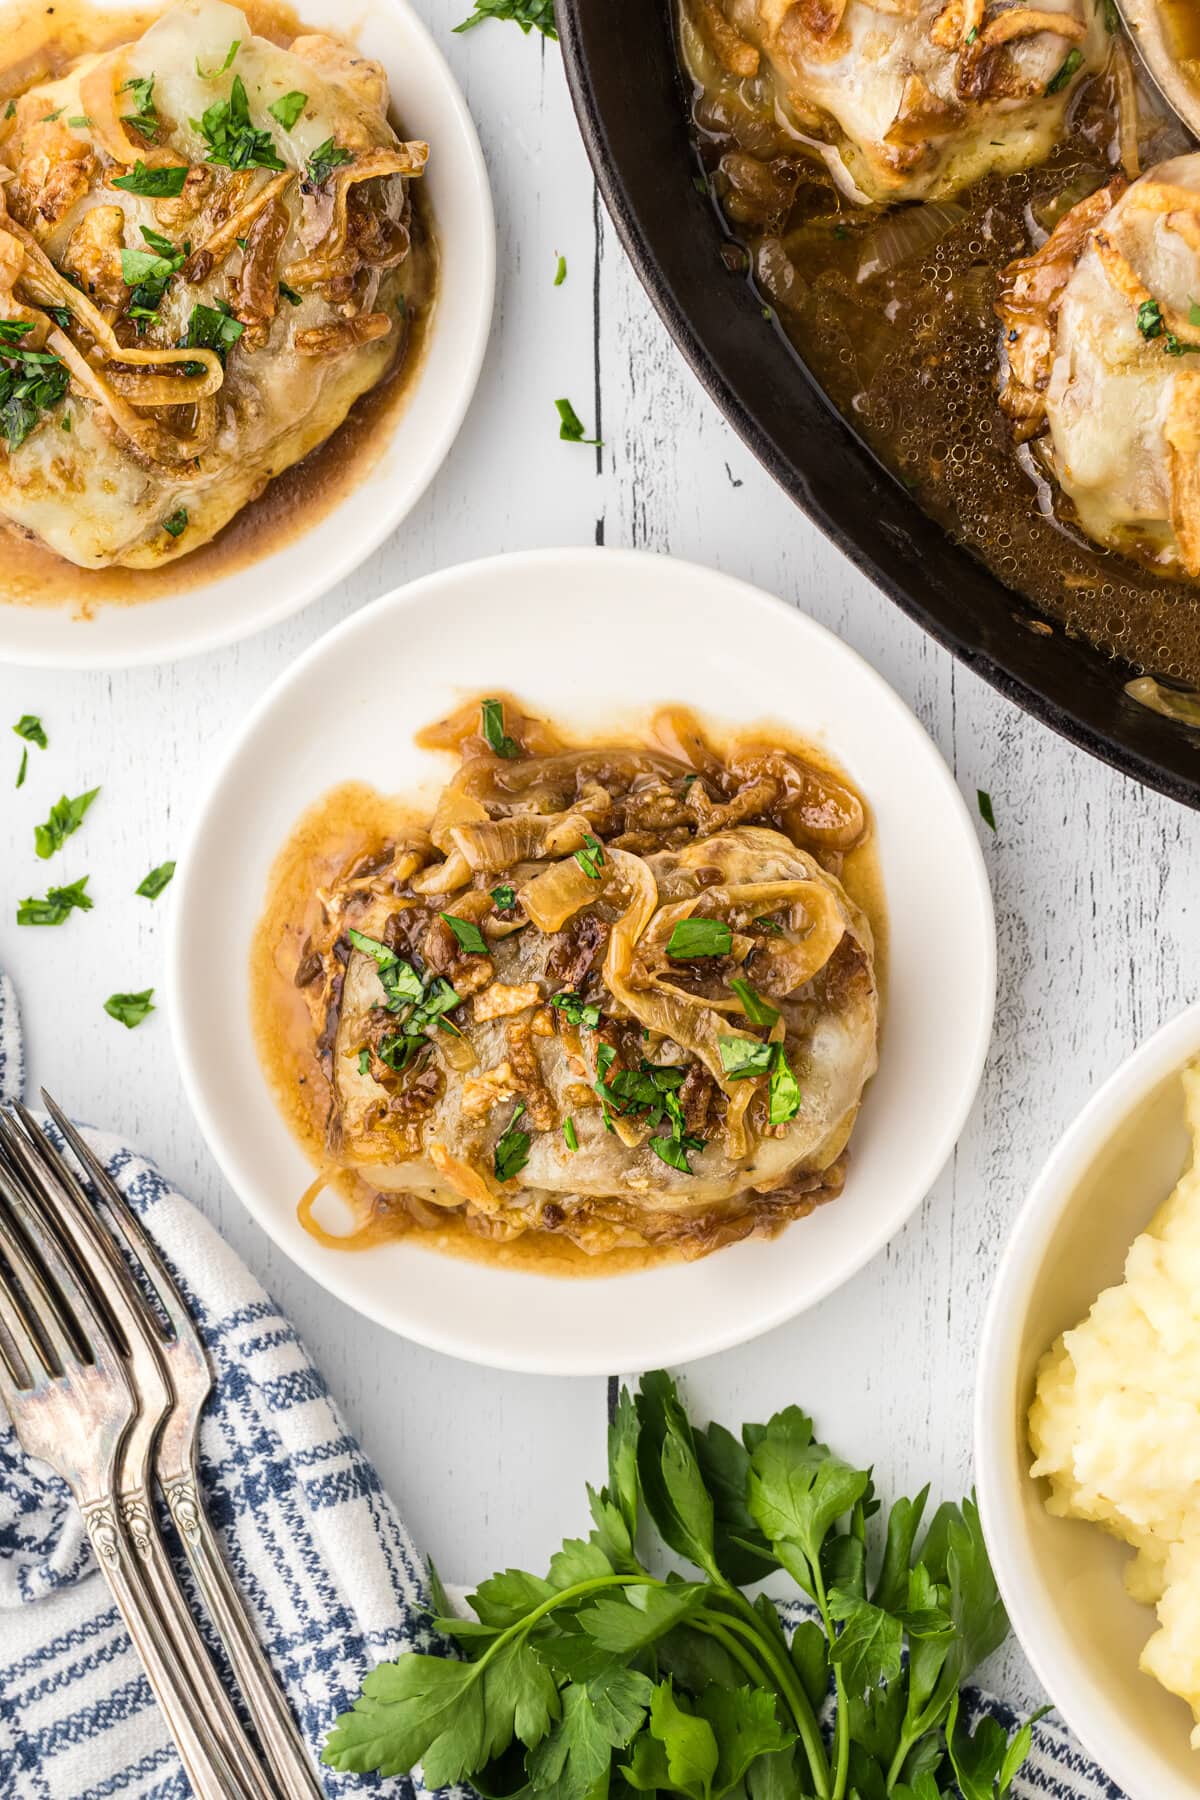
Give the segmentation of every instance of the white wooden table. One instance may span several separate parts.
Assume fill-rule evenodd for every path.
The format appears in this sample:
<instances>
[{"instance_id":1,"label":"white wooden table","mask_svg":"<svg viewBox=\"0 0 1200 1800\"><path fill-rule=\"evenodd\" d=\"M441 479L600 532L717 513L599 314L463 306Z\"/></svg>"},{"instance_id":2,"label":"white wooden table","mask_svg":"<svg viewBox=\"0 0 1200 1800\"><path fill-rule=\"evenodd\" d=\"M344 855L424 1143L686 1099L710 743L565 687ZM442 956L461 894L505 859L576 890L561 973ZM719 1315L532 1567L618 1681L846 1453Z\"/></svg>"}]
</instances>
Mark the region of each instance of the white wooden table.
<instances>
[{"instance_id":1,"label":"white wooden table","mask_svg":"<svg viewBox=\"0 0 1200 1800\"><path fill-rule=\"evenodd\" d=\"M847 1456L872 1462L885 1495L932 1483L935 1495L960 1495L971 1482L971 1400L981 1315L1006 1229L1034 1171L1095 1083L1145 1035L1200 992L1188 911L1200 884L1200 819L1089 759L1013 708L922 635L817 533L754 462L691 377L630 270L598 199L574 125L557 49L500 22L452 35L466 0L417 0L458 72L481 132L498 212L500 283L493 341L478 395L456 448L411 520L355 577L283 627L208 658L122 674L55 674L0 668L0 959L20 988L33 1081L50 1083L74 1113L134 1140L204 1209L290 1313L423 1547L447 1580L468 1582L508 1563L540 1569L563 1533L586 1528L584 1482L602 1473L606 1384L492 1374L418 1349L350 1313L276 1252L221 1179L184 1102L162 1013L128 1033L101 1011L108 993L160 984L167 898L153 906L131 893L145 872L174 853L232 726L287 662L364 601L434 569L496 551L564 544L632 545L712 564L789 598L860 650L913 706L942 749L972 807L977 786L992 793L998 832L979 824L998 904L1000 989L995 1038L980 1097L952 1161L908 1230L841 1292L782 1330L685 1371L692 1409L734 1426L797 1400ZM56 797L103 784L67 876L89 870L96 911L58 931L15 928L15 902L61 872L34 859L32 829ZM27 710L46 720L52 750L31 753L27 786L12 791L21 746L6 728ZM566 394L606 441L603 454L559 442L553 400ZM1014 1701L1038 1691L1021 1657L1009 1650L988 1675ZM563 634L564 694L589 625L581 618L577 651ZM552 287L558 253L569 259L566 285Z\"/></svg>"}]
</instances>

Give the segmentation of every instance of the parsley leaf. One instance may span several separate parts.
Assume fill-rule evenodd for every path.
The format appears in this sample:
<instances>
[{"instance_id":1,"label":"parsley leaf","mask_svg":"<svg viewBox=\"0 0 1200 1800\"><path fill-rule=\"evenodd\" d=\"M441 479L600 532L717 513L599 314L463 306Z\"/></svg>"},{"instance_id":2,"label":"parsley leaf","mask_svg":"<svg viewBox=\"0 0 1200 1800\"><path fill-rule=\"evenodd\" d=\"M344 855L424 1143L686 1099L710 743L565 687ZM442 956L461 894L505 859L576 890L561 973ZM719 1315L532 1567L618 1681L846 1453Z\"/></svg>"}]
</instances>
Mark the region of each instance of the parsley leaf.
<instances>
[{"instance_id":1,"label":"parsley leaf","mask_svg":"<svg viewBox=\"0 0 1200 1800\"><path fill-rule=\"evenodd\" d=\"M567 261L565 256L558 254L557 259L557 265L553 285L557 287L563 285L567 277Z\"/></svg>"},{"instance_id":2,"label":"parsley leaf","mask_svg":"<svg viewBox=\"0 0 1200 1800\"><path fill-rule=\"evenodd\" d=\"M134 993L114 993L104 1002L104 1009L107 1014L130 1029L136 1028L155 1009L152 999L154 988Z\"/></svg>"},{"instance_id":3,"label":"parsley leaf","mask_svg":"<svg viewBox=\"0 0 1200 1800\"><path fill-rule=\"evenodd\" d=\"M169 884L174 876L176 865L175 861L168 861L151 870L143 879L134 892L138 895L153 900L157 899Z\"/></svg>"},{"instance_id":4,"label":"parsley leaf","mask_svg":"<svg viewBox=\"0 0 1200 1800\"><path fill-rule=\"evenodd\" d=\"M777 1042L773 1048L768 1094L769 1122L773 1125L788 1123L795 1117L800 1108L802 1097L798 1082L787 1060L783 1044Z\"/></svg>"},{"instance_id":5,"label":"parsley leaf","mask_svg":"<svg viewBox=\"0 0 1200 1800\"><path fill-rule=\"evenodd\" d=\"M988 792L977 788L977 804L980 815L983 820L994 833L997 829L992 800Z\"/></svg>"},{"instance_id":6,"label":"parsley leaf","mask_svg":"<svg viewBox=\"0 0 1200 1800\"><path fill-rule=\"evenodd\" d=\"M750 1038L719 1036L717 1042L723 1070L730 1080L753 1078L768 1073L773 1067L773 1046Z\"/></svg>"},{"instance_id":7,"label":"parsley leaf","mask_svg":"<svg viewBox=\"0 0 1200 1800\"><path fill-rule=\"evenodd\" d=\"M471 15L453 28L456 33L462 33L489 19L514 21L519 25L523 33L527 35L531 29L536 29L551 40L557 40L553 0L475 0L475 10Z\"/></svg>"},{"instance_id":8,"label":"parsley leaf","mask_svg":"<svg viewBox=\"0 0 1200 1800\"><path fill-rule=\"evenodd\" d=\"M39 858L46 860L61 848L66 839L78 830L84 817L100 791L97 787L70 799L64 794L53 807L46 822L35 827L35 849Z\"/></svg>"},{"instance_id":9,"label":"parsley leaf","mask_svg":"<svg viewBox=\"0 0 1200 1800\"><path fill-rule=\"evenodd\" d=\"M494 754L510 760L519 757L522 753L520 744L505 733L503 703L498 699L483 699L481 706L481 733Z\"/></svg>"},{"instance_id":10,"label":"parsley leaf","mask_svg":"<svg viewBox=\"0 0 1200 1800\"><path fill-rule=\"evenodd\" d=\"M468 954L481 955L489 955L489 946L477 924L448 913L440 913L440 917L450 928L460 948Z\"/></svg>"},{"instance_id":11,"label":"parsley leaf","mask_svg":"<svg viewBox=\"0 0 1200 1800\"><path fill-rule=\"evenodd\" d=\"M132 94L132 105L136 109L133 113L122 116L122 123L133 126L142 136L152 140L157 134L159 122L153 95L156 77L152 74L146 77L134 77L122 84L118 92Z\"/></svg>"},{"instance_id":12,"label":"parsley leaf","mask_svg":"<svg viewBox=\"0 0 1200 1800\"><path fill-rule=\"evenodd\" d=\"M48 738L40 717L25 713L12 728L14 732L28 743L32 743L43 749L48 748Z\"/></svg>"},{"instance_id":13,"label":"parsley leaf","mask_svg":"<svg viewBox=\"0 0 1200 1800\"><path fill-rule=\"evenodd\" d=\"M305 185L312 188L322 188L335 168L355 161L353 153L339 145L330 136L308 158L305 173Z\"/></svg>"},{"instance_id":14,"label":"parsley leaf","mask_svg":"<svg viewBox=\"0 0 1200 1800\"><path fill-rule=\"evenodd\" d=\"M294 90L279 98L268 106L267 110L286 131L290 132L303 111L308 99L308 94Z\"/></svg>"},{"instance_id":15,"label":"parsley leaf","mask_svg":"<svg viewBox=\"0 0 1200 1800\"><path fill-rule=\"evenodd\" d=\"M1047 85L1045 92L1049 95L1054 95L1065 89L1083 63L1083 54L1077 47L1073 47Z\"/></svg>"},{"instance_id":16,"label":"parsley leaf","mask_svg":"<svg viewBox=\"0 0 1200 1800\"><path fill-rule=\"evenodd\" d=\"M575 859L589 879L597 881L602 880L601 871L605 865L605 855L602 843L594 835L585 833L583 846L574 851Z\"/></svg>"},{"instance_id":17,"label":"parsley leaf","mask_svg":"<svg viewBox=\"0 0 1200 1800\"><path fill-rule=\"evenodd\" d=\"M283 172L288 166L279 156L269 130L254 127L251 122L247 92L240 76L234 76L228 99L216 101L204 113L200 121L192 120L192 127L208 142L207 163L236 170L257 166Z\"/></svg>"},{"instance_id":18,"label":"parsley leaf","mask_svg":"<svg viewBox=\"0 0 1200 1800\"><path fill-rule=\"evenodd\" d=\"M196 74L201 80L210 81L217 79L220 75L227 72L232 65L241 46L241 40L235 39L231 43L222 64L218 68L211 71L205 71L201 66L198 58L195 59Z\"/></svg>"},{"instance_id":19,"label":"parsley leaf","mask_svg":"<svg viewBox=\"0 0 1200 1800\"><path fill-rule=\"evenodd\" d=\"M182 192L189 172L188 165L172 165L149 168L139 158L130 174L112 179L111 186L136 195L149 198L177 198Z\"/></svg>"},{"instance_id":20,"label":"parsley leaf","mask_svg":"<svg viewBox=\"0 0 1200 1800\"><path fill-rule=\"evenodd\" d=\"M599 1004L584 1002L582 994L573 990L563 990L549 997L551 1006L562 1013L572 1025L592 1030L598 1029L601 1017L601 1009Z\"/></svg>"},{"instance_id":21,"label":"parsley leaf","mask_svg":"<svg viewBox=\"0 0 1200 1800\"><path fill-rule=\"evenodd\" d=\"M27 745L22 752L15 787L19 789L24 785L27 773L29 752Z\"/></svg>"},{"instance_id":22,"label":"parsley leaf","mask_svg":"<svg viewBox=\"0 0 1200 1800\"><path fill-rule=\"evenodd\" d=\"M187 528L189 521L189 513L187 507L180 507L162 521L163 528L172 538L179 538Z\"/></svg>"},{"instance_id":23,"label":"parsley leaf","mask_svg":"<svg viewBox=\"0 0 1200 1800\"><path fill-rule=\"evenodd\" d=\"M732 932L728 923L721 920L689 917L676 922L667 944L667 956L679 960L727 956L732 948Z\"/></svg>"},{"instance_id":24,"label":"parsley leaf","mask_svg":"<svg viewBox=\"0 0 1200 1800\"><path fill-rule=\"evenodd\" d=\"M44 414L59 404L66 396L70 379L67 368L54 353L24 348L21 341L33 327L20 321L0 321L0 435L4 436L10 452L16 450L39 424Z\"/></svg>"},{"instance_id":25,"label":"parsley leaf","mask_svg":"<svg viewBox=\"0 0 1200 1800\"><path fill-rule=\"evenodd\" d=\"M554 402L560 418L560 440L577 443L601 448L603 441L598 438L589 438L585 436L585 428L576 413L569 399L561 398Z\"/></svg>"},{"instance_id":26,"label":"parsley leaf","mask_svg":"<svg viewBox=\"0 0 1200 1800\"><path fill-rule=\"evenodd\" d=\"M182 347L214 350L224 364L229 353L242 337L245 327L231 312L225 303L219 302L214 306L199 302L195 305L190 316L186 335Z\"/></svg>"},{"instance_id":27,"label":"parsley leaf","mask_svg":"<svg viewBox=\"0 0 1200 1800\"><path fill-rule=\"evenodd\" d=\"M515 906L516 896L514 888L510 885L502 884L490 891L491 897L498 911L509 911Z\"/></svg>"},{"instance_id":28,"label":"parsley leaf","mask_svg":"<svg viewBox=\"0 0 1200 1800\"><path fill-rule=\"evenodd\" d=\"M17 926L57 926L62 924L73 910L91 910L95 901L85 892L89 878L85 876L74 883L49 889L45 898L28 897L19 903L17 911Z\"/></svg>"},{"instance_id":29,"label":"parsley leaf","mask_svg":"<svg viewBox=\"0 0 1200 1800\"><path fill-rule=\"evenodd\" d=\"M523 1102L518 1102L509 1124L495 1146L494 1155L494 1171L497 1180L503 1182L513 1179L526 1165L531 1141L529 1134L516 1128L526 1109Z\"/></svg>"},{"instance_id":30,"label":"parsley leaf","mask_svg":"<svg viewBox=\"0 0 1200 1800\"><path fill-rule=\"evenodd\" d=\"M1146 341L1151 341L1163 334L1165 327L1160 303L1152 298L1141 303L1136 318L1137 329Z\"/></svg>"},{"instance_id":31,"label":"parsley leaf","mask_svg":"<svg viewBox=\"0 0 1200 1800\"><path fill-rule=\"evenodd\" d=\"M729 987L739 1000L744 1014L752 1025L771 1030L778 1021L781 1015L778 1009L769 1004L744 978L734 977L729 982Z\"/></svg>"},{"instance_id":32,"label":"parsley leaf","mask_svg":"<svg viewBox=\"0 0 1200 1800\"><path fill-rule=\"evenodd\" d=\"M578 1151L579 1145L577 1133L573 1118L567 1115L563 1123L563 1136L568 1149L573 1153Z\"/></svg>"}]
</instances>

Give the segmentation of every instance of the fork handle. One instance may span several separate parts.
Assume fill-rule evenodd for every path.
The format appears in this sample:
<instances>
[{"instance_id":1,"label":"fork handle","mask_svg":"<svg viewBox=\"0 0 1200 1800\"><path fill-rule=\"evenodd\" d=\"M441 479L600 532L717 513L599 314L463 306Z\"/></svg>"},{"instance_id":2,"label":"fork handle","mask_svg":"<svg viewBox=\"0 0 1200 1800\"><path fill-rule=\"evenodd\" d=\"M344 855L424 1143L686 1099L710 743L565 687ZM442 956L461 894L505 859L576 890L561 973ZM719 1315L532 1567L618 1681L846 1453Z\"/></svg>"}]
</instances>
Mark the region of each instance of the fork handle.
<instances>
[{"instance_id":1,"label":"fork handle","mask_svg":"<svg viewBox=\"0 0 1200 1800\"><path fill-rule=\"evenodd\" d=\"M164 1482L163 1491L190 1564L200 1596L218 1632L259 1735L270 1768L288 1800L326 1800L325 1791L315 1776L303 1737L257 1637L211 1527L194 1473Z\"/></svg>"},{"instance_id":2,"label":"fork handle","mask_svg":"<svg viewBox=\"0 0 1200 1800\"><path fill-rule=\"evenodd\" d=\"M195 1717L184 1677L160 1643L155 1618L133 1565L113 1497L109 1496L82 1505L87 1531L102 1572L142 1665L157 1703L164 1716L196 1800L239 1800L240 1790L222 1750Z\"/></svg>"}]
</instances>

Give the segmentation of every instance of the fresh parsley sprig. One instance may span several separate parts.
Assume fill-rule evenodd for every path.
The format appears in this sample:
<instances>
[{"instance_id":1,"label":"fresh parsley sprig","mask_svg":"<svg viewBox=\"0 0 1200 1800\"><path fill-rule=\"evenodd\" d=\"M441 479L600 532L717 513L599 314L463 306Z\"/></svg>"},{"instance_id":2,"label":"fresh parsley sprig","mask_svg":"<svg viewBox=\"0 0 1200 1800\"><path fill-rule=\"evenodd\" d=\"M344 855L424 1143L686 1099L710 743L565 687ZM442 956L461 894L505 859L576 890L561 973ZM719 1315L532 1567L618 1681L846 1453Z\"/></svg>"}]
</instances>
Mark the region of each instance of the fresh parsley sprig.
<instances>
[{"instance_id":1,"label":"fresh parsley sprig","mask_svg":"<svg viewBox=\"0 0 1200 1800\"><path fill-rule=\"evenodd\" d=\"M693 1800L957 1800L1003 1800L1032 1745L1032 1720L1010 1737L992 1720L968 1733L960 1715L959 1687L1008 1630L972 1500L940 1507L921 1534L928 1493L895 1502L881 1531L872 1480L816 1441L811 1420L794 1405L735 1436L717 1424L695 1430L668 1375L644 1376L635 1402L623 1389L609 1433L607 1485L589 1493L593 1530L563 1543L544 1577L511 1568L492 1577L470 1597L475 1618L434 1620L463 1660L412 1653L372 1670L353 1710L338 1719L323 1750L324 1763L343 1772L399 1774L420 1763L429 1788L470 1780L484 1794L554 1795L555 1800L612 1800L633 1790ZM741 1590L781 1570L797 1582L813 1608L789 1639L772 1601ZM652 1525L662 1542L647 1560L658 1564L664 1548L689 1567L659 1578L639 1556L639 1532Z\"/></svg>"},{"instance_id":2,"label":"fresh parsley sprig","mask_svg":"<svg viewBox=\"0 0 1200 1800\"><path fill-rule=\"evenodd\" d=\"M526 35L534 28L551 40L557 40L554 7L554 0L475 0L474 12L455 27L455 33L462 33L489 19L513 21L517 23Z\"/></svg>"}]
</instances>

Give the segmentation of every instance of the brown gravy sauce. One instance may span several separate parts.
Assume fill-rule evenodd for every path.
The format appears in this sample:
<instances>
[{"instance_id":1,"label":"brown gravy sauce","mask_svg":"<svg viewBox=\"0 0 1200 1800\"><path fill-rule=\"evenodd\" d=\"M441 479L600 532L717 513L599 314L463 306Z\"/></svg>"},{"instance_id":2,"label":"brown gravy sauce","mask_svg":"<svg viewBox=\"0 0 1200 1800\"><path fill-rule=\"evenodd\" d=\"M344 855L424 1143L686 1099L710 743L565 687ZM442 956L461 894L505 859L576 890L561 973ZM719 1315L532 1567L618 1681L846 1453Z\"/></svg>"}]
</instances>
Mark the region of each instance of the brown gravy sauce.
<instances>
[{"instance_id":1,"label":"brown gravy sauce","mask_svg":"<svg viewBox=\"0 0 1200 1800\"><path fill-rule=\"evenodd\" d=\"M297 1215L305 1229L326 1249L363 1250L403 1236L427 1249L496 1266L559 1277L608 1277L683 1259L671 1248L622 1249L592 1256L554 1233L528 1233L512 1241L494 1242L476 1233L461 1215L449 1214L443 1226L420 1226L396 1199L375 1189L361 1171L332 1162L325 1137L332 1091L317 1058L312 1016L294 979L305 943L321 922L321 890L333 884L349 865L410 829L426 829L432 809L356 781L332 788L299 818L272 866L264 911L250 953L251 1016L259 1057L280 1110L318 1172L297 1203ZM886 997L887 917L875 835L870 825L863 841L846 855L840 878L851 898L867 914L875 939L875 963L882 1021ZM793 751L853 788L843 770L825 751L772 724L725 733L705 721L704 737L721 757L764 743ZM555 733L558 744L571 749L595 745L645 748L646 735L616 729L584 738ZM321 1197L330 1188L349 1206L355 1225L347 1234L328 1230L316 1216ZM437 740L435 730L417 741Z\"/></svg>"},{"instance_id":2,"label":"brown gravy sauce","mask_svg":"<svg viewBox=\"0 0 1200 1800\"><path fill-rule=\"evenodd\" d=\"M73 607L80 618L90 617L100 605L133 605L168 597L223 579L274 552L322 520L349 494L382 454L407 403L424 359L436 297L438 254L432 218L419 182L413 183L413 246L423 303L409 307L408 339L386 379L356 401L341 426L322 444L275 479L207 544L157 569L82 569L0 519L0 604ZM0 106L30 88L59 75L79 56L111 48L140 36L161 13L161 5L103 12L81 0L17 0L0 10L5 39L0 79ZM254 32L283 47L309 28L284 0L239 0Z\"/></svg>"},{"instance_id":3,"label":"brown gravy sauce","mask_svg":"<svg viewBox=\"0 0 1200 1800\"><path fill-rule=\"evenodd\" d=\"M1200 687L1200 587L1165 570L1095 545L1076 526L1064 497L1017 447L997 402L1001 327L992 307L1002 270L1044 240L1067 208L1103 184L1118 166L1117 66L1082 86L1069 111L1064 137L1044 163L1011 175L990 175L946 201L883 208L852 205L840 196L823 165L803 159L766 104L760 86L728 76L699 48L683 14L681 25L685 78L689 59L700 75L692 84L695 145L728 239L724 259L732 278L749 279L781 336L781 353L795 352L858 436L948 534L984 562L1013 593L1014 611L1036 634L1082 638L1142 672ZM1196 147L1136 68L1136 53L1123 45L1115 54L1131 56L1138 88L1142 169ZM1200 53L1200 3L1174 0L1169 15L1181 56ZM748 177L760 163L757 186L768 189L772 164L796 171L794 187L773 215L757 201Z\"/></svg>"}]
</instances>

